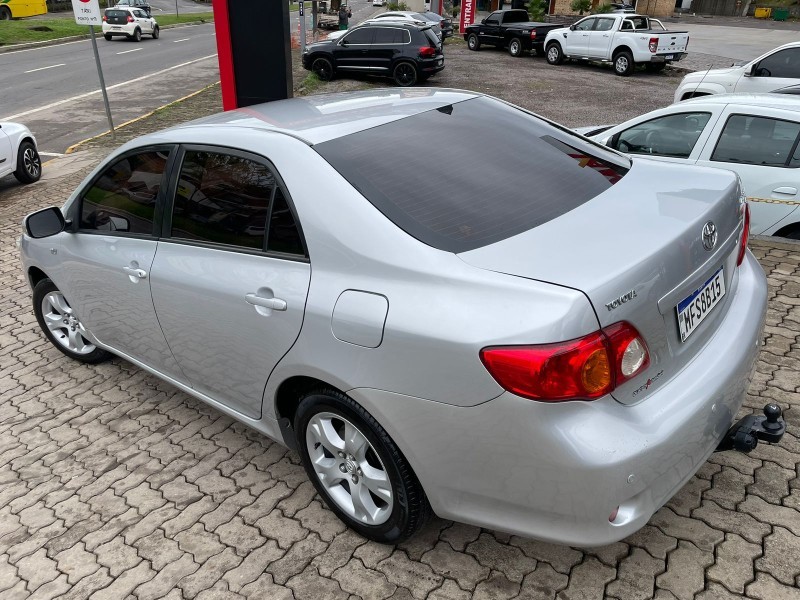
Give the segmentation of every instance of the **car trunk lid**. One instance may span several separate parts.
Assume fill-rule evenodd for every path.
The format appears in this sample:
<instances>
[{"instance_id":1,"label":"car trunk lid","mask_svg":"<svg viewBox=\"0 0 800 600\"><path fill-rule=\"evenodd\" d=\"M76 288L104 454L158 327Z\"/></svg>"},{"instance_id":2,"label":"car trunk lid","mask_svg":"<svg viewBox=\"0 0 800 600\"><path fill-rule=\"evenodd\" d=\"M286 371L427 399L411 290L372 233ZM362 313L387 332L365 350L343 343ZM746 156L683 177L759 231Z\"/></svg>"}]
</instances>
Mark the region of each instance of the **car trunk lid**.
<instances>
[{"instance_id":1,"label":"car trunk lid","mask_svg":"<svg viewBox=\"0 0 800 600\"><path fill-rule=\"evenodd\" d=\"M639 402L681 370L709 340L724 315L736 284L736 263L741 225L740 193L737 179L730 172L662 163L636 158L630 171L618 183L590 201L555 219L514 237L459 254L464 261L476 267L565 286L582 291L592 303L601 328L620 321L630 322L643 336L650 353L650 367L615 389L613 396L622 403ZM714 294L721 297L698 323L684 321L684 329L691 329L682 339L677 306L686 311L685 300L711 280ZM713 222L717 241L710 250L703 246L703 228ZM709 295L708 305L715 300Z\"/></svg>"},{"instance_id":2,"label":"car trunk lid","mask_svg":"<svg viewBox=\"0 0 800 600\"><path fill-rule=\"evenodd\" d=\"M120 10L107 10L105 13L106 19L106 23L114 25L123 25L127 24L130 13L128 11Z\"/></svg>"}]
</instances>

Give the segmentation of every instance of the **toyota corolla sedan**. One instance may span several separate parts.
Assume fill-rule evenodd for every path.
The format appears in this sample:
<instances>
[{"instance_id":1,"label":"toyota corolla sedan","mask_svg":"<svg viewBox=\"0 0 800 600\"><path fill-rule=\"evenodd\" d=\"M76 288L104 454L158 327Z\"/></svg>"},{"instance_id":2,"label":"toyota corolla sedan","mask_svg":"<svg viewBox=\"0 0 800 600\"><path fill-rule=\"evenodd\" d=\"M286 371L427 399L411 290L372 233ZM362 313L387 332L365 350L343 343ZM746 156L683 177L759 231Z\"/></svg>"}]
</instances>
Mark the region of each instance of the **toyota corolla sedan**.
<instances>
[{"instance_id":1,"label":"toyota corolla sedan","mask_svg":"<svg viewBox=\"0 0 800 600\"><path fill-rule=\"evenodd\" d=\"M57 349L74 359L92 364L116 354L298 452L309 476L331 510L357 532L375 541L394 542L414 534L429 514L550 541L583 546L604 545L633 533L692 476L726 437L741 403L758 350L766 304L765 275L747 248L748 213L736 175L727 171L631 159L505 102L476 93L448 90L377 90L287 100L228 112L128 142L99 165L63 204L28 216L21 242L22 261L41 331ZM444 141L435 179L409 176L429 167L428 139ZM491 149L475 161L475 145Z\"/></svg>"}]
</instances>

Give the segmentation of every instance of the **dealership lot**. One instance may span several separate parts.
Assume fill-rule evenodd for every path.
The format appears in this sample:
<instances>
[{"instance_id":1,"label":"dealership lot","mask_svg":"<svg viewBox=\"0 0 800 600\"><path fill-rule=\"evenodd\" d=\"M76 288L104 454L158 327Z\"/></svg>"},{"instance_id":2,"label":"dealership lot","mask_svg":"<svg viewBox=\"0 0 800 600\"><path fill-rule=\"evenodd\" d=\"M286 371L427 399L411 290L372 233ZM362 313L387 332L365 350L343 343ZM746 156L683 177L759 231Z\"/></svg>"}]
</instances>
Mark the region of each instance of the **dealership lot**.
<instances>
[{"instance_id":1,"label":"dealership lot","mask_svg":"<svg viewBox=\"0 0 800 600\"><path fill-rule=\"evenodd\" d=\"M157 598L463 598L639 598L798 597L800 532L799 416L800 245L756 239L750 244L768 275L770 299L765 342L745 406L757 410L772 400L784 405L789 430L779 447L760 446L751 454L716 454L646 528L620 543L587 551L550 545L434 519L419 536L395 548L369 543L351 532L322 507L295 455L120 359L95 367L73 363L50 346L37 330L14 242L23 215L40 207L59 204L109 149L95 143L91 150L46 164L44 179L34 186L5 188L0 205L0 335L0 596L8 598ZM570 126L617 122L668 103L678 78L642 73L623 81L606 68L571 65L550 68L541 58L514 59L495 49L469 54L462 45L447 47L447 68L430 83L490 92ZM219 101L212 91L196 101L197 116ZM339 80L337 89L362 84ZM475 165L480 167L480 147L475 148ZM129 131L148 129L146 120ZM176 120L188 118L175 109ZM157 126L169 125L169 114Z\"/></svg>"}]
</instances>

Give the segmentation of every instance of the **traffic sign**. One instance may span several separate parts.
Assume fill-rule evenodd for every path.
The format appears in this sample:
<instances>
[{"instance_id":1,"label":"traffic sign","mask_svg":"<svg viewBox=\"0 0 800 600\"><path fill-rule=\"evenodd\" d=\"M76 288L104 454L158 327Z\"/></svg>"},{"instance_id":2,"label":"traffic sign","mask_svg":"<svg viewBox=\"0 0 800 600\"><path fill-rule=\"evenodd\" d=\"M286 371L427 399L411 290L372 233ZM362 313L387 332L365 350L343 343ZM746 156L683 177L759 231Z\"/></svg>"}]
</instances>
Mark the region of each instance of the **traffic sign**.
<instances>
[{"instance_id":1,"label":"traffic sign","mask_svg":"<svg viewBox=\"0 0 800 600\"><path fill-rule=\"evenodd\" d=\"M76 23L80 25L95 25L102 26L102 14L100 9L98 0L71 0Z\"/></svg>"}]
</instances>

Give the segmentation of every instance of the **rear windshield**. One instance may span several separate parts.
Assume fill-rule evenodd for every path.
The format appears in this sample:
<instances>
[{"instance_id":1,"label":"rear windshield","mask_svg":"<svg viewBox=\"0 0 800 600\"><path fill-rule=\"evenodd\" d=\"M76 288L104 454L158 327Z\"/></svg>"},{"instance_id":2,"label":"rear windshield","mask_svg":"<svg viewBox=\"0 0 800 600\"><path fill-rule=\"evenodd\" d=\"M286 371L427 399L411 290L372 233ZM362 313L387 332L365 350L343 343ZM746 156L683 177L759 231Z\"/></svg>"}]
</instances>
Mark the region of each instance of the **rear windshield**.
<instances>
[{"instance_id":1,"label":"rear windshield","mask_svg":"<svg viewBox=\"0 0 800 600\"><path fill-rule=\"evenodd\" d=\"M423 243L445 251L462 252L488 245L537 227L585 203L618 182L628 172L630 161L565 130L497 100L480 97L402 119L316 145L315 150L393 223Z\"/></svg>"},{"instance_id":2,"label":"rear windshield","mask_svg":"<svg viewBox=\"0 0 800 600\"><path fill-rule=\"evenodd\" d=\"M512 23L528 22L531 19L527 11L521 10L513 10L511 11L507 11L503 17L502 22L507 24Z\"/></svg>"},{"instance_id":3,"label":"rear windshield","mask_svg":"<svg viewBox=\"0 0 800 600\"><path fill-rule=\"evenodd\" d=\"M120 10L106 10L104 14L108 17L113 17L115 18L120 17L125 18L130 14L126 11Z\"/></svg>"}]
</instances>

